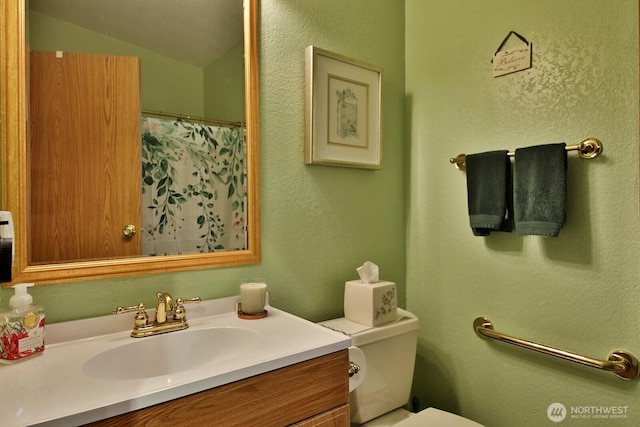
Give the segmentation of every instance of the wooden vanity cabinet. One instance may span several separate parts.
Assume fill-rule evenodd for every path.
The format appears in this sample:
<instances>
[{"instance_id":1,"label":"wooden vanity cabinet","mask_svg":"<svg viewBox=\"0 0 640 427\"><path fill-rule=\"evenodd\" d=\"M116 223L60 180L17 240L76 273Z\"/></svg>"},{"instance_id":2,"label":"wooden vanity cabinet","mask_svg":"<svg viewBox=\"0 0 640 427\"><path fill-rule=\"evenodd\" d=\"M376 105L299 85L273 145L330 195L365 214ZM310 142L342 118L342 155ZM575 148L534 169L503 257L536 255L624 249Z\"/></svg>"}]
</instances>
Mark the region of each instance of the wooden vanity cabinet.
<instances>
[{"instance_id":1,"label":"wooden vanity cabinet","mask_svg":"<svg viewBox=\"0 0 640 427\"><path fill-rule=\"evenodd\" d=\"M348 379L348 350L342 350L337 352L181 398L89 424L91 426L109 427L122 426L173 426L215 426L226 427L241 426L280 427L285 426L308 427L350 427Z\"/></svg>"}]
</instances>

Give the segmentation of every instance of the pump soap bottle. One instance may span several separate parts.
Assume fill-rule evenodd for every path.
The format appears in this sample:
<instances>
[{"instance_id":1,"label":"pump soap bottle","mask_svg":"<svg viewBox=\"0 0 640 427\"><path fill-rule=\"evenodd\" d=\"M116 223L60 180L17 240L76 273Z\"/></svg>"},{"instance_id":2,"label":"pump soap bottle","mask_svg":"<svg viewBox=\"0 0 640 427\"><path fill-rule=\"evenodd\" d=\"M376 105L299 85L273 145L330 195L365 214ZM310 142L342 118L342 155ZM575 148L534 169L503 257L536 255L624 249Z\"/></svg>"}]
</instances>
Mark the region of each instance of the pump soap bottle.
<instances>
[{"instance_id":1,"label":"pump soap bottle","mask_svg":"<svg viewBox=\"0 0 640 427\"><path fill-rule=\"evenodd\" d=\"M34 305L32 296L27 292L27 288L33 286L33 282L13 285L15 293L9 300L10 311L0 314L0 362L7 363L14 363L30 356L42 353L45 347L45 314L42 306Z\"/></svg>"}]
</instances>

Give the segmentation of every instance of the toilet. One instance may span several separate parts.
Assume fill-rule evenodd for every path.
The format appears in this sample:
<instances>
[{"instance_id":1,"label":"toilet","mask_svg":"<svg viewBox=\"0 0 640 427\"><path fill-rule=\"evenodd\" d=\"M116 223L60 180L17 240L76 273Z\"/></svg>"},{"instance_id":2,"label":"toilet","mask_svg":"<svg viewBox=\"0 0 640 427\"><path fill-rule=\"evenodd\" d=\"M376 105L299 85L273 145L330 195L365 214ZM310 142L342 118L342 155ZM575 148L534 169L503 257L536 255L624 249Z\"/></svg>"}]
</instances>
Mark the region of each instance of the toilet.
<instances>
[{"instance_id":1,"label":"toilet","mask_svg":"<svg viewBox=\"0 0 640 427\"><path fill-rule=\"evenodd\" d=\"M419 322L416 316L409 312L398 308L396 320L379 326L368 326L354 322L343 317L319 323L331 329L349 335L352 340L352 345L359 348L364 354L366 366L362 381L350 394L351 425L371 427L426 427L430 426L445 427L482 427L482 425L457 415L434 408L428 408L417 413L411 413L404 408L409 399L413 377Z\"/></svg>"}]
</instances>

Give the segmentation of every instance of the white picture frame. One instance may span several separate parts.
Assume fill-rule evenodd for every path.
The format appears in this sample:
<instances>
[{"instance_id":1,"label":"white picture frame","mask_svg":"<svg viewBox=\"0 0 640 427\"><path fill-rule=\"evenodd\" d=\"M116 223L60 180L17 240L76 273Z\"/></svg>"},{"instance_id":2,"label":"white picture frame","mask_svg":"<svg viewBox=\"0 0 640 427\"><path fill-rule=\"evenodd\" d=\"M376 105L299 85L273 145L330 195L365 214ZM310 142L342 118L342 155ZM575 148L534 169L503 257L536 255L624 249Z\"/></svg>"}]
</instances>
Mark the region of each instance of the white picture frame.
<instances>
[{"instance_id":1,"label":"white picture frame","mask_svg":"<svg viewBox=\"0 0 640 427\"><path fill-rule=\"evenodd\" d=\"M327 51L313 46L308 46L305 50L305 81L306 85L305 108L305 164L375 169L380 169L382 164L381 160L382 148L381 134L382 68Z\"/></svg>"}]
</instances>

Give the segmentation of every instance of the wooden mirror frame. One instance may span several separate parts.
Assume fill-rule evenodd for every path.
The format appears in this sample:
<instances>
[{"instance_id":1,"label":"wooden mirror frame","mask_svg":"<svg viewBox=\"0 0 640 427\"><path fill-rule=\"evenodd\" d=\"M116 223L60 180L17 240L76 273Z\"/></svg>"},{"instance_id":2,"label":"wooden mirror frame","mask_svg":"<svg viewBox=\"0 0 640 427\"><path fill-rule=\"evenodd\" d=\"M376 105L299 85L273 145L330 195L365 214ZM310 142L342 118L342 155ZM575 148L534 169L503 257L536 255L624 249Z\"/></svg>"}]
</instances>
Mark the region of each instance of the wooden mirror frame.
<instances>
[{"instance_id":1,"label":"wooden mirror frame","mask_svg":"<svg viewBox=\"0 0 640 427\"><path fill-rule=\"evenodd\" d=\"M9 287L16 283L33 282L39 285L66 282L220 267L259 263L261 259L259 187L259 127L258 48L257 44L258 16L258 0L244 0L244 63L247 147L248 237L246 250L200 254L173 255L154 257L147 256L80 262L38 265L28 265L28 235L27 224L29 176L27 165L27 112L28 106L26 76L28 70L25 19L25 0L2 1L0 12L0 139L2 160L1 173L2 184L1 209L11 211L14 221L15 237L14 241L15 257L11 283L4 283L2 287Z\"/></svg>"}]
</instances>

